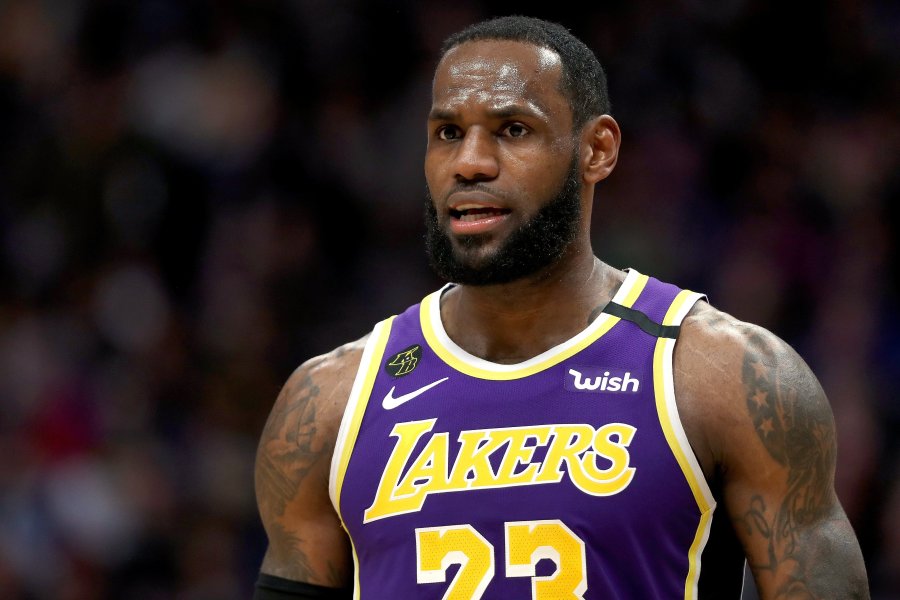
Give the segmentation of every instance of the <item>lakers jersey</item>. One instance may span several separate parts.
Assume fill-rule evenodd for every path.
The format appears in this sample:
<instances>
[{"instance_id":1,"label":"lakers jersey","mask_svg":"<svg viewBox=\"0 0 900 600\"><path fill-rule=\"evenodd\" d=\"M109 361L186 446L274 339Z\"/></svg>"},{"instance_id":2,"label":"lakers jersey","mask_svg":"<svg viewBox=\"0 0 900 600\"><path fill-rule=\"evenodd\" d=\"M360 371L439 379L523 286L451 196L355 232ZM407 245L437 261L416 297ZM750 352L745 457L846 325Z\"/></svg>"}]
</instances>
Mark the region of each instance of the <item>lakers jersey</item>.
<instances>
[{"instance_id":1,"label":"lakers jersey","mask_svg":"<svg viewBox=\"0 0 900 600\"><path fill-rule=\"evenodd\" d=\"M440 290L400 315L377 324L365 348L337 439L330 480L330 496L351 540L355 565L355 598L368 599L688 599L698 597L703 554L710 534L715 502L679 421L674 395L672 360L679 324L700 296L631 271L606 309L579 334L540 355L519 364L495 364L469 354L450 339L440 323ZM739 595L742 566L733 572Z\"/></svg>"}]
</instances>

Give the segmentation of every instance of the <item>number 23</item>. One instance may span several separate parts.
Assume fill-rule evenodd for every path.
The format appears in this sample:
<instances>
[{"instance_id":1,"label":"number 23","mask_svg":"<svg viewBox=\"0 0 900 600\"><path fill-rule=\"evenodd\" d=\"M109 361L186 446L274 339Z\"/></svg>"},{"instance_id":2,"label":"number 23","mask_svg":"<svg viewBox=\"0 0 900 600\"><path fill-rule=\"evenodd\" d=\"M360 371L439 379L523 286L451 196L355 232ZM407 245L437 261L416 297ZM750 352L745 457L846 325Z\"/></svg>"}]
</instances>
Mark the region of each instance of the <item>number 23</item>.
<instances>
[{"instance_id":1,"label":"number 23","mask_svg":"<svg viewBox=\"0 0 900 600\"><path fill-rule=\"evenodd\" d=\"M507 577L532 577L532 600L561 599L580 600L587 589L585 551L584 543L560 520L505 522L505 568ZM443 600L479 600L495 574L493 545L469 524L416 529L417 563L417 583L434 583L446 581L446 572L450 565L459 564L460 568L444 595ZM543 558L550 558L558 567L552 576L536 576L536 565Z\"/></svg>"}]
</instances>

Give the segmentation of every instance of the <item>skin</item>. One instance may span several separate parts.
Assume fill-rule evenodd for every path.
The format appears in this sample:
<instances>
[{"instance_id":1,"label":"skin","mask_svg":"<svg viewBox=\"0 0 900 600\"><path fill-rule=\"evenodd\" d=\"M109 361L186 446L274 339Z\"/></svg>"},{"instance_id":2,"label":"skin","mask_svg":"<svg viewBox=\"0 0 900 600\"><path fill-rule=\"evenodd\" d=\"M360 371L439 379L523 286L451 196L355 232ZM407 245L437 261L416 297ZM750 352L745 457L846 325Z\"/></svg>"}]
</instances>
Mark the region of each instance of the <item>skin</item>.
<instances>
[{"instance_id":1,"label":"skin","mask_svg":"<svg viewBox=\"0 0 900 600\"><path fill-rule=\"evenodd\" d=\"M503 208L507 215L476 248L454 247L476 263L495 251L516 225L527 219L557 190L576 151L581 169L583 216L575 241L559 261L539 273L508 284L481 287L457 286L443 296L440 314L449 336L468 352L497 363L517 363L537 355L578 333L610 300L625 276L593 256L589 228L595 186L615 168L621 137L618 125L610 116L597 116L573 134L571 109L559 90L560 62L555 53L527 44L503 41L468 42L448 52L436 70L425 163L426 178L443 228L451 229L450 205L472 199ZM699 302L684 321L674 357L675 389L679 412L689 440L707 479L720 481L723 507L747 556L761 599L869 598L867 579L858 541L834 492L835 434L831 409L817 379L799 356L775 335ZM289 579L335 587L349 586L352 570L349 543L328 498L328 473L338 427L366 338L304 363L286 382L261 437L256 468L256 489L260 511L270 542L261 571Z\"/></svg>"}]
</instances>

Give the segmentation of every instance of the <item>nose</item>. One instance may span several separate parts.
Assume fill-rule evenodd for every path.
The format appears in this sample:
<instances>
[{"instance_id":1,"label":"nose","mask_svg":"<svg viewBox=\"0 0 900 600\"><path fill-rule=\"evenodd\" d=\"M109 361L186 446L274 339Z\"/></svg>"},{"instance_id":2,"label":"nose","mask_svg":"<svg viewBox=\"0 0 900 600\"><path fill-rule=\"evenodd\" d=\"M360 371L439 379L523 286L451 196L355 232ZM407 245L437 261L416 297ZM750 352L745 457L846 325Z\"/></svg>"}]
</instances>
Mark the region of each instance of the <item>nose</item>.
<instances>
[{"instance_id":1,"label":"nose","mask_svg":"<svg viewBox=\"0 0 900 600\"><path fill-rule=\"evenodd\" d=\"M496 152L496 144L490 132L480 127L471 127L467 132L457 147L457 151L454 160L455 175L458 180L471 182L491 180L497 177L499 173L499 164Z\"/></svg>"}]
</instances>

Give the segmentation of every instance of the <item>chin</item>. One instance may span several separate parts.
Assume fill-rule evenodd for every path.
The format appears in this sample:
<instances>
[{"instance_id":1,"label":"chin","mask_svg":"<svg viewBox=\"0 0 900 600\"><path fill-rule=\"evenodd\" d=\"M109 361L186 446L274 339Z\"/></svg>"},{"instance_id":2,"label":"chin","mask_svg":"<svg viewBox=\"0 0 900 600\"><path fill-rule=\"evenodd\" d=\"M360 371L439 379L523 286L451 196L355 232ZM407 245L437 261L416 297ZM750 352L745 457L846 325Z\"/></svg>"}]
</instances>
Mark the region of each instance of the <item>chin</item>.
<instances>
[{"instance_id":1,"label":"chin","mask_svg":"<svg viewBox=\"0 0 900 600\"><path fill-rule=\"evenodd\" d=\"M460 238L452 237L452 246L454 258L462 264L473 268L477 268L491 262L501 249L502 243L490 237L484 236L461 236Z\"/></svg>"}]
</instances>

